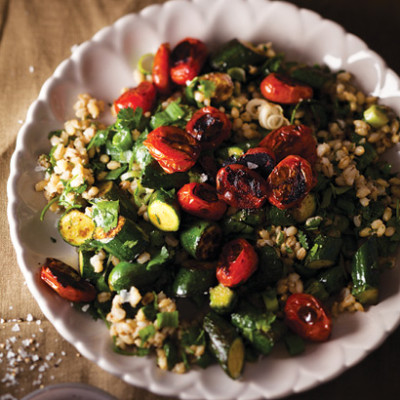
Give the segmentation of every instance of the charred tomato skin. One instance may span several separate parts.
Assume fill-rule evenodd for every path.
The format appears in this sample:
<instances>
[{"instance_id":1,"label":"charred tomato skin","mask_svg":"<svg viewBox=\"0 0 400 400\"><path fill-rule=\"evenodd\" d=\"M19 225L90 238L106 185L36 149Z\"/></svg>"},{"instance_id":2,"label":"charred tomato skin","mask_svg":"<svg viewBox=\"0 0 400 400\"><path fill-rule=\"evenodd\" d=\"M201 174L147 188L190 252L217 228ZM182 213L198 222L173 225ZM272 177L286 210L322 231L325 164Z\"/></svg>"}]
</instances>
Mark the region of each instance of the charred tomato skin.
<instances>
[{"instance_id":1,"label":"charred tomato skin","mask_svg":"<svg viewBox=\"0 0 400 400\"><path fill-rule=\"evenodd\" d=\"M63 298L69 301L76 302L89 302L94 300L97 294L95 287L90 283L82 278L74 269L61 261L53 258L47 258L45 264L41 267L40 278L44 282L60 295Z\"/></svg>"},{"instance_id":2,"label":"charred tomato skin","mask_svg":"<svg viewBox=\"0 0 400 400\"><path fill-rule=\"evenodd\" d=\"M296 205L309 193L312 188L316 185L317 181L310 163L306 160L299 156L291 155L283 159L272 171L267 180L267 191L268 201L279 209L287 209Z\"/></svg>"},{"instance_id":3,"label":"charred tomato skin","mask_svg":"<svg viewBox=\"0 0 400 400\"><path fill-rule=\"evenodd\" d=\"M200 146L194 138L182 129L174 126L162 126L155 129L149 133L146 139L143 143L148 149L153 158L157 160L159 164L167 174L171 174L177 172L183 172L189 170L196 162L200 154Z\"/></svg>"},{"instance_id":4,"label":"charred tomato skin","mask_svg":"<svg viewBox=\"0 0 400 400\"><path fill-rule=\"evenodd\" d=\"M125 92L117 99L114 102L113 106L116 114L122 109L129 108L135 109L139 107L143 110L143 112L151 111L154 107L157 95L157 91L155 86L151 82L146 81L142 82L136 87L129 89Z\"/></svg>"},{"instance_id":5,"label":"charred tomato skin","mask_svg":"<svg viewBox=\"0 0 400 400\"><path fill-rule=\"evenodd\" d=\"M215 149L224 141L230 137L231 131L231 123L225 113L213 107L209 106L196 111L186 126L186 131L197 140L201 143L202 149Z\"/></svg>"},{"instance_id":6,"label":"charred tomato skin","mask_svg":"<svg viewBox=\"0 0 400 400\"><path fill-rule=\"evenodd\" d=\"M273 151L276 157L277 161L280 161L288 155L298 155L305 159L313 165L314 165L317 159L317 155L316 151L317 143L312 133L312 129L305 125L286 125L270 132L259 144L260 147L264 147Z\"/></svg>"},{"instance_id":7,"label":"charred tomato skin","mask_svg":"<svg viewBox=\"0 0 400 400\"><path fill-rule=\"evenodd\" d=\"M225 244L222 250L217 266L216 276L218 281L223 285L229 287L235 287L245 282L256 270L258 266L258 256L253 246L246 240L242 238L238 238Z\"/></svg>"},{"instance_id":8,"label":"charred tomato skin","mask_svg":"<svg viewBox=\"0 0 400 400\"><path fill-rule=\"evenodd\" d=\"M257 209L262 207L267 198L267 186L265 180L256 172L243 165L237 164L230 164L220 169L217 174L216 181L216 186L219 197L225 201L229 205L236 208L247 209Z\"/></svg>"},{"instance_id":9,"label":"charred tomato skin","mask_svg":"<svg viewBox=\"0 0 400 400\"><path fill-rule=\"evenodd\" d=\"M171 91L170 68L170 52L171 54L169 43L162 43L159 47L155 55L153 63L152 72L152 79L153 83L156 88L158 93L164 96L168 95Z\"/></svg>"},{"instance_id":10,"label":"charred tomato skin","mask_svg":"<svg viewBox=\"0 0 400 400\"><path fill-rule=\"evenodd\" d=\"M304 339L318 342L325 341L330 337L332 329L332 321L325 311L320 301L310 294L300 293L296 293L289 296L284 307L285 323L288 327Z\"/></svg>"},{"instance_id":11,"label":"charred tomato skin","mask_svg":"<svg viewBox=\"0 0 400 400\"><path fill-rule=\"evenodd\" d=\"M240 156L236 162L237 163L244 165L260 174L262 177L266 179L276 165L276 158L274 152L268 148L264 147L256 147L248 150L244 155Z\"/></svg>"},{"instance_id":12,"label":"charred tomato skin","mask_svg":"<svg viewBox=\"0 0 400 400\"><path fill-rule=\"evenodd\" d=\"M215 188L207 183L202 183L192 182L181 187L177 194L177 198L182 210L190 214L198 217L216 221L222 218L227 208L226 204L223 200L219 199Z\"/></svg>"},{"instance_id":13,"label":"charred tomato skin","mask_svg":"<svg viewBox=\"0 0 400 400\"><path fill-rule=\"evenodd\" d=\"M313 98L313 89L307 85L299 83L287 76L277 73L271 73L263 79L260 85L260 89L263 96L270 101L282 104L295 104L302 100Z\"/></svg>"},{"instance_id":14,"label":"charred tomato skin","mask_svg":"<svg viewBox=\"0 0 400 400\"><path fill-rule=\"evenodd\" d=\"M174 48L171 53L171 61L170 76L173 82L179 85L185 85L187 81L191 80L198 76L206 60L208 53L206 45L201 41L197 39L188 37L179 42Z\"/></svg>"}]
</instances>

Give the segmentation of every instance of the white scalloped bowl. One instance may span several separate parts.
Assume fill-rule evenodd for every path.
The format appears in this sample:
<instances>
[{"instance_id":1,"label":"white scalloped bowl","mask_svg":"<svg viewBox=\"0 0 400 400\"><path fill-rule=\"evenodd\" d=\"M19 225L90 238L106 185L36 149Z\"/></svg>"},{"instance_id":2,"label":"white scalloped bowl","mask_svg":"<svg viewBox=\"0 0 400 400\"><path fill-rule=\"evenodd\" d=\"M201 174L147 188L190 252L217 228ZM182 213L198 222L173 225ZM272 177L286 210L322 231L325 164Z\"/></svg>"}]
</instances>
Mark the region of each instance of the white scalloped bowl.
<instances>
[{"instance_id":1,"label":"white scalloped bowl","mask_svg":"<svg viewBox=\"0 0 400 400\"><path fill-rule=\"evenodd\" d=\"M49 150L47 132L62 127L64 121L73 117L72 105L79 93L87 92L109 103L118 96L121 88L133 85L132 69L141 54L155 51L160 43L168 41L173 45L182 38L188 36L198 37L212 46L236 37L255 42L272 41L276 49L283 51L291 58L316 63L325 63L334 70L345 69L354 73L361 87L367 92L382 98L382 102L392 107L400 114L400 82L398 76L385 65L384 61L358 38L345 32L340 26L311 12L283 2L263 0L195 0L168 2L162 6L150 6L138 14L127 15L111 26L101 30L91 40L80 45L70 58L64 61L42 87L38 98L29 109L26 120L18 135L16 149L12 158L10 178L8 184L8 211L12 241L15 247L19 265L31 291L45 315L64 338L73 344L80 353L104 369L130 383L160 394L178 396L183 399L238 399L277 398L306 390L334 377L365 357L367 353L378 346L399 323L400 286L398 270L389 271L383 276L381 302L365 313L341 316L334 327L332 339L321 345L309 345L304 355L291 359L279 348L257 365L248 364L241 380L232 382L217 365L204 370L194 370L184 375L177 375L157 369L154 358L138 358L126 357L113 353L108 332L103 322L94 322L89 316L79 312L41 284L38 275L38 265L47 257L57 257L76 265L76 253L59 239L54 244L49 238L59 238L56 227L56 217L48 214L44 223L39 222L39 215L45 203L42 194L34 192L33 183L41 179L41 173L34 169L38 155ZM389 156L392 162L399 166L398 149L393 149Z\"/></svg>"}]
</instances>

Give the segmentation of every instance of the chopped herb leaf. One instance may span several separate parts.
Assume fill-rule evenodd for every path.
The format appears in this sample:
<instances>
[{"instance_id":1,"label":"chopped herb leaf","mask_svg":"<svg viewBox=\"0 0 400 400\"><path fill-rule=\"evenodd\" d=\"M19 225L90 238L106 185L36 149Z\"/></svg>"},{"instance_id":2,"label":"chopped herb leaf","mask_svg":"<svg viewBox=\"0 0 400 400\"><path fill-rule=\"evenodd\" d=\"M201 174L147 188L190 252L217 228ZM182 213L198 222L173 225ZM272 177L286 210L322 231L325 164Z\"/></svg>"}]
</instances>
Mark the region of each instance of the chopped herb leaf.
<instances>
[{"instance_id":1,"label":"chopped herb leaf","mask_svg":"<svg viewBox=\"0 0 400 400\"><path fill-rule=\"evenodd\" d=\"M103 200L93 203L92 212L92 216L93 220L97 226L102 228L106 233L117 226L118 222L119 201L113 201Z\"/></svg>"},{"instance_id":2,"label":"chopped herb leaf","mask_svg":"<svg viewBox=\"0 0 400 400\"><path fill-rule=\"evenodd\" d=\"M155 327L151 324L143 328L139 331L139 335L142 341L142 344L146 342L147 342L147 340L155 335L156 331Z\"/></svg>"},{"instance_id":3,"label":"chopped herb leaf","mask_svg":"<svg viewBox=\"0 0 400 400\"><path fill-rule=\"evenodd\" d=\"M298 231L298 239L301 246L307 250L309 249L309 245L307 236L304 232L300 231Z\"/></svg>"}]
</instances>

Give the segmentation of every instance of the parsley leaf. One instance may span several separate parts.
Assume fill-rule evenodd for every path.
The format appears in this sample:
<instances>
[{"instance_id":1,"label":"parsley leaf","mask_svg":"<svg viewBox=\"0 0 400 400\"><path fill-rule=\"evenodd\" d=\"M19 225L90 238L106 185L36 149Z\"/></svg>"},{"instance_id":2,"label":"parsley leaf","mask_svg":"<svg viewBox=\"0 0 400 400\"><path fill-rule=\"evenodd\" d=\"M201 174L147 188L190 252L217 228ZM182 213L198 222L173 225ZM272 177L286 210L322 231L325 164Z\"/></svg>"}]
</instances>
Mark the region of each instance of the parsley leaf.
<instances>
[{"instance_id":1,"label":"parsley leaf","mask_svg":"<svg viewBox=\"0 0 400 400\"><path fill-rule=\"evenodd\" d=\"M92 218L97 226L102 228L106 232L107 232L116 227L118 223L118 219L119 201L113 201L104 200L93 203L92 212Z\"/></svg>"}]
</instances>

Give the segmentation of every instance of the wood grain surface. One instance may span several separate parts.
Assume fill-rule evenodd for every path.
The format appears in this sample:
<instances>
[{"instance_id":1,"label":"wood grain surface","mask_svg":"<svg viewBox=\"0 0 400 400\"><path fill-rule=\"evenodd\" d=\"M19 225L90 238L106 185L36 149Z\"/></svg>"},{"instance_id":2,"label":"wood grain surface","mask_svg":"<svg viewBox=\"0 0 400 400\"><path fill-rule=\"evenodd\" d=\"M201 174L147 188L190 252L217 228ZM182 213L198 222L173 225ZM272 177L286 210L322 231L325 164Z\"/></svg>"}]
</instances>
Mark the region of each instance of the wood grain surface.
<instances>
[{"instance_id":1,"label":"wood grain surface","mask_svg":"<svg viewBox=\"0 0 400 400\"><path fill-rule=\"evenodd\" d=\"M0 179L0 232L2 237L0 270L0 353L4 353L0 360L0 399L13 398L19 399L42 386L66 382L79 382L91 384L108 392L120 400L131 399L155 400L164 398L141 389L130 386L119 379L103 371L99 367L80 356L72 346L63 340L43 315L27 288L17 265L14 251L9 238L6 208L6 183L9 173L9 164L17 134L29 106L37 96L42 85L62 60L70 56L72 46L91 38L98 30L130 12L137 12L147 5L165 1L133 0L0 0L0 152L1 156ZM396 0L292 0L293 4L313 10L343 25L345 29L361 37L374 50L383 56L391 68L400 74L400 54L398 47L400 32L400 2ZM400 394L400 383L398 366L400 358L400 329L397 329L380 347L359 364L332 381L310 391L288 398L293 400L374 399L396 399ZM17 384L10 386L10 367L6 352L11 349L15 353L24 349L28 354L22 353L28 360L34 354L40 356L38 361L25 363L22 356L16 375ZM26 339L32 339L32 343L27 344Z\"/></svg>"}]
</instances>

